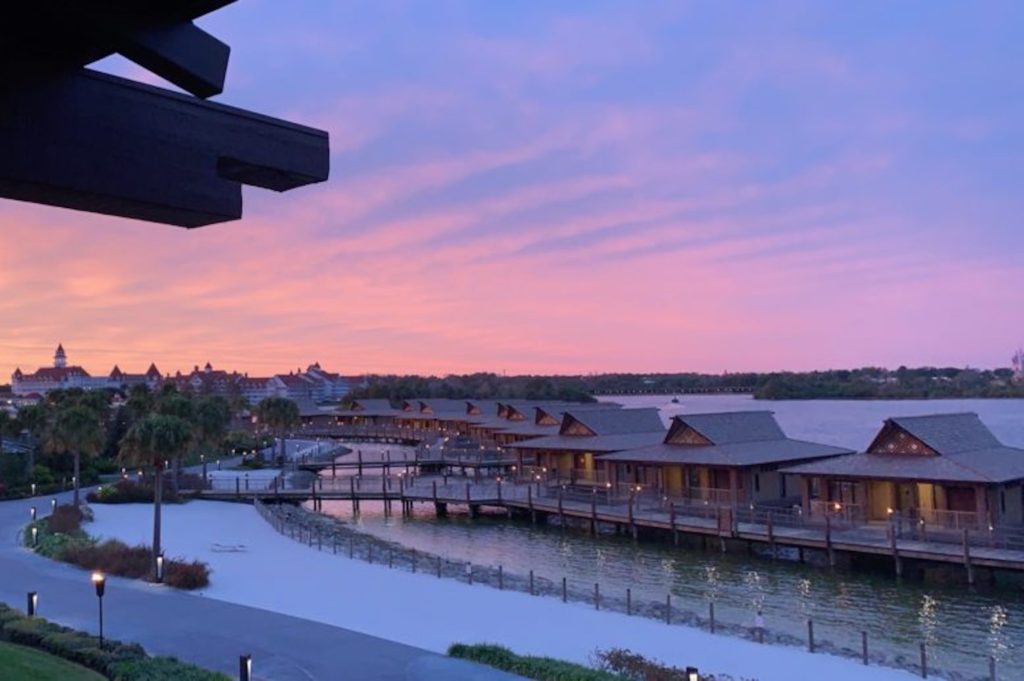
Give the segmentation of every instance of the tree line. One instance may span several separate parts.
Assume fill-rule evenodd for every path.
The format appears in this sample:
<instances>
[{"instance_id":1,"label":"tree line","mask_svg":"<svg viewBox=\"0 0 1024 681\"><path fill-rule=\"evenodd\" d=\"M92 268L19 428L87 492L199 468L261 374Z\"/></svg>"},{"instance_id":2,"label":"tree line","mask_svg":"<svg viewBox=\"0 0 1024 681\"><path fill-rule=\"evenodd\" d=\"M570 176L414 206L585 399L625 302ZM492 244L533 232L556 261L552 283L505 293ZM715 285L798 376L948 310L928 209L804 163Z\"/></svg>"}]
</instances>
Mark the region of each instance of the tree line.
<instances>
[{"instance_id":1,"label":"tree line","mask_svg":"<svg viewBox=\"0 0 1024 681\"><path fill-rule=\"evenodd\" d=\"M947 367L899 368L894 370L872 367L855 369L802 372L751 372L708 374L692 372L643 374L635 373L611 373L580 375L523 375L509 376L490 373L445 376L389 375L368 376L366 385L351 392L346 399L386 398L394 402L410 398L513 399L582 402L594 401L594 395L635 394L639 393L670 394L717 392L750 392L758 399L907 399L989 397L1024 397L1024 383L1015 381L1009 368L987 370Z\"/></svg>"}]
</instances>

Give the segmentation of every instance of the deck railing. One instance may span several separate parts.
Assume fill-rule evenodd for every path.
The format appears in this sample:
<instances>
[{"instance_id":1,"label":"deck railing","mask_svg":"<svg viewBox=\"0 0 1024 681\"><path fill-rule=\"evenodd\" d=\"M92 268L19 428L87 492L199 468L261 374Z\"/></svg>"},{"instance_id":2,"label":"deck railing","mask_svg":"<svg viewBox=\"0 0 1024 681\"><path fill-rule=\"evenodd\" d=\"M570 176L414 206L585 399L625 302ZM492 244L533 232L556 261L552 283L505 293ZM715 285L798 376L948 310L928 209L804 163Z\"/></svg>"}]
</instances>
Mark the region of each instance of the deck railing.
<instances>
[{"instance_id":1,"label":"deck railing","mask_svg":"<svg viewBox=\"0 0 1024 681\"><path fill-rule=\"evenodd\" d=\"M835 501L811 500L809 504L809 512L808 521L822 521L827 517L830 521L851 525L864 525L866 520L865 510L862 504L846 503Z\"/></svg>"}]
</instances>

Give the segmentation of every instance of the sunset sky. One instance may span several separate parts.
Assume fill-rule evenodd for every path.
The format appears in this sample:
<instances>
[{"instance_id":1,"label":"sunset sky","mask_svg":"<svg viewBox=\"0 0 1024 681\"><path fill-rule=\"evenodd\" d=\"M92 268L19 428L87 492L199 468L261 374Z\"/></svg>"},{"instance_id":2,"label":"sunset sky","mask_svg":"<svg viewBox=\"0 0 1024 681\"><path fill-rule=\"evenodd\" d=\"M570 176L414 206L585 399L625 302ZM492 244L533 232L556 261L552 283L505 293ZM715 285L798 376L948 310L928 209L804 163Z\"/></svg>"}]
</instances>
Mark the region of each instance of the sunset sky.
<instances>
[{"instance_id":1,"label":"sunset sky","mask_svg":"<svg viewBox=\"0 0 1024 681\"><path fill-rule=\"evenodd\" d=\"M332 174L328 183L281 194L246 188L243 220L191 230L0 200L0 383L15 369L49 365L57 342L91 372L143 371L151 360L168 372L203 363L265 375L313 362L343 373L507 371L511 372L724 371L914 365L1005 366L1024 337L1024 40L1024 3L844 2L769 3L380 1L350 2L242 0L198 22L233 48L226 89L220 101L324 128L331 134ZM150 82L155 78L114 58L99 68Z\"/></svg>"}]
</instances>

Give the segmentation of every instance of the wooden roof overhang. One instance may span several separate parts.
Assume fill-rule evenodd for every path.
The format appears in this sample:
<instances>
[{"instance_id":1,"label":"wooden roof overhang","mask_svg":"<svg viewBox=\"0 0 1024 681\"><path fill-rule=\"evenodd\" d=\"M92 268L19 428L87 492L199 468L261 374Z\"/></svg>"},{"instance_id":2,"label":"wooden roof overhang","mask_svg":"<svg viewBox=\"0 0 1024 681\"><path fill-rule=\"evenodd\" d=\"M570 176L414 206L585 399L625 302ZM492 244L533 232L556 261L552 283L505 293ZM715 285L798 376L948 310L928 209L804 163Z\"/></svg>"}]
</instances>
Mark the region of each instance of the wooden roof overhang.
<instances>
[{"instance_id":1,"label":"wooden roof overhang","mask_svg":"<svg viewBox=\"0 0 1024 681\"><path fill-rule=\"evenodd\" d=\"M77 0L13 0L5 5L0 34L0 197L193 228L242 217L242 184L282 191L326 180L330 171L327 132L204 100L223 90L230 48L192 23L196 18L229 4L235 0L108 0L100 3ZM86 69L88 64L117 52L187 91L183 94Z\"/></svg>"}]
</instances>

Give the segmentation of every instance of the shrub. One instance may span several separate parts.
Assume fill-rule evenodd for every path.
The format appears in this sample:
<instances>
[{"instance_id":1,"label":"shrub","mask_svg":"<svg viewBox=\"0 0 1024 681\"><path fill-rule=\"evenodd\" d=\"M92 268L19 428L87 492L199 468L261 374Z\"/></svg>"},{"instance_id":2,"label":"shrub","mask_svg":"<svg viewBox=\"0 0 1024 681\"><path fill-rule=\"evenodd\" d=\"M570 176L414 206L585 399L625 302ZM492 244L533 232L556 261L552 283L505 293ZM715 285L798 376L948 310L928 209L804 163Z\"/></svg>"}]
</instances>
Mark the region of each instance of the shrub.
<instances>
[{"instance_id":1,"label":"shrub","mask_svg":"<svg viewBox=\"0 0 1024 681\"><path fill-rule=\"evenodd\" d=\"M641 655L625 649L611 649L606 651L598 651L597 655L601 668L635 681L686 681L685 670L675 667L670 667L653 660L649 660Z\"/></svg>"},{"instance_id":2,"label":"shrub","mask_svg":"<svg viewBox=\"0 0 1024 681\"><path fill-rule=\"evenodd\" d=\"M56 481L51 469L44 465L40 464L36 464L33 468L31 477L31 481L40 486L53 485Z\"/></svg>"},{"instance_id":3,"label":"shrub","mask_svg":"<svg viewBox=\"0 0 1024 681\"><path fill-rule=\"evenodd\" d=\"M35 551L41 555L56 560L64 560L63 556L68 549L93 545L96 541L82 533L72 535L48 532L45 522L41 522L36 525L39 530L38 541ZM26 545L31 545L30 526L26 531Z\"/></svg>"},{"instance_id":4,"label":"shrub","mask_svg":"<svg viewBox=\"0 0 1024 681\"><path fill-rule=\"evenodd\" d=\"M463 644L454 644L448 650L448 656L474 661L538 681L621 681L628 678L611 672L551 658L518 655L503 646L484 644L469 645Z\"/></svg>"},{"instance_id":5,"label":"shrub","mask_svg":"<svg viewBox=\"0 0 1024 681\"><path fill-rule=\"evenodd\" d=\"M154 490L152 481L148 480L140 483L132 480L122 479L114 483L102 486L95 491L90 492L87 496L88 503L105 503L110 504L133 503L153 503L154 497ZM165 484L162 499L163 503L181 503L181 498L175 494L169 485Z\"/></svg>"},{"instance_id":6,"label":"shrub","mask_svg":"<svg viewBox=\"0 0 1024 681\"><path fill-rule=\"evenodd\" d=\"M77 565L88 570L97 570L113 575L143 580L151 575L152 548L142 545L131 547L117 540L108 540L100 544L68 545L60 557L61 560ZM170 587L188 590L201 588L208 585L210 571L208 565L197 561L187 562L175 559L165 561L164 572L164 582Z\"/></svg>"},{"instance_id":7,"label":"shrub","mask_svg":"<svg viewBox=\"0 0 1024 681\"><path fill-rule=\"evenodd\" d=\"M205 587L209 585L210 568L207 564L197 561L188 562L172 560L165 565L164 582L170 587L186 590L193 590Z\"/></svg>"},{"instance_id":8,"label":"shrub","mask_svg":"<svg viewBox=\"0 0 1024 681\"><path fill-rule=\"evenodd\" d=\"M0 603L0 636L13 643L43 650L56 656L92 669L116 681L227 681L228 677L168 657L148 658L140 645L107 640L101 650L97 637L55 624L41 618L27 618L18 611Z\"/></svg>"},{"instance_id":9,"label":"shrub","mask_svg":"<svg viewBox=\"0 0 1024 681\"><path fill-rule=\"evenodd\" d=\"M83 518L83 513L79 508L73 505L60 505L55 508L50 516L45 520L47 528L50 532L71 535L76 534L81 532L81 525Z\"/></svg>"},{"instance_id":10,"label":"shrub","mask_svg":"<svg viewBox=\"0 0 1024 681\"><path fill-rule=\"evenodd\" d=\"M151 550L144 546L131 547L117 540L107 540L102 543L84 546L68 546L60 559L79 566L87 570L97 570L113 575L134 578L146 577L150 573L151 559Z\"/></svg>"},{"instance_id":11,"label":"shrub","mask_svg":"<svg viewBox=\"0 0 1024 681\"><path fill-rule=\"evenodd\" d=\"M190 664L181 662L171 657L157 657L113 663L109 671L110 678L114 681L225 681L230 678L223 674L205 670Z\"/></svg>"},{"instance_id":12,"label":"shrub","mask_svg":"<svg viewBox=\"0 0 1024 681\"><path fill-rule=\"evenodd\" d=\"M114 473L120 469L117 461L111 458L107 458L103 459L97 459L91 462L91 468L100 474L109 474Z\"/></svg>"}]
</instances>

